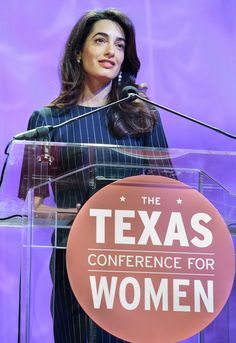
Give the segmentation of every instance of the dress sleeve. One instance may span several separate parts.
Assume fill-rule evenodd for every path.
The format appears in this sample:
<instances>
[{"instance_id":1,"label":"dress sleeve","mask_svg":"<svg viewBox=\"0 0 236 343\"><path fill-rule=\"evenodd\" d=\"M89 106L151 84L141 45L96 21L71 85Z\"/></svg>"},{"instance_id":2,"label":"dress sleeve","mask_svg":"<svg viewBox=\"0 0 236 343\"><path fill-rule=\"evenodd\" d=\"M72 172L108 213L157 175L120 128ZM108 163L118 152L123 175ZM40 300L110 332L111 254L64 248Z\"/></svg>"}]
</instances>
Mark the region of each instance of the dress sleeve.
<instances>
[{"instance_id":1,"label":"dress sleeve","mask_svg":"<svg viewBox=\"0 0 236 343\"><path fill-rule=\"evenodd\" d=\"M156 111L157 123L156 125L150 133L145 134L144 141L145 146L163 148L168 148L167 140L166 137L163 126L162 124L160 115L158 111Z\"/></svg>"},{"instance_id":2,"label":"dress sleeve","mask_svg":"<svg viewBox=\"0 0 236 343\"><path fill-rule=\"evenodd\" d=\"M157 148L159 149L153 149L149 150L150 157L148 161L149 169L147 170L147 174L156 174L172 178L176 178L176 176L170 156L168 150L168 145L166 137L159 112L156 111L157 120L157 124L151 132L146 134L144 138L144 145L148 147Z\"/></svg>"},{"instance_id":3,"label":"dress sleeve","mask_svg":"<svg viewBox=\"0 0 236 343\"><path fill-rule=\"evenodd\" d=\"M27 130L29 130L42 126L46 125L46 123L44 117L41 113L41 111L34 111L31 116L28 123Z\"/></svg>"},{"instance_id":4,"label":"dress sleeve","mask_svg":"<svg viewBox=\"0 0 236 343\"><path fill-rule=\"evenodd\" d=\"M48 161L44 162L40 157L42 156L43 143L38 145L33 144L26 144L24 151L22 165L20 182L18 195L20 199L25 199L27 195L28 189L38 186L44 182L47 182L49 178L50 168ZM40 126L46 125L45 121L43 117L39 111L34 111L29 120L27 130L33 129ZM33 195L44 198L49 195L49 191L47 186L37 187Z\"/></svg>"}]
</instances>

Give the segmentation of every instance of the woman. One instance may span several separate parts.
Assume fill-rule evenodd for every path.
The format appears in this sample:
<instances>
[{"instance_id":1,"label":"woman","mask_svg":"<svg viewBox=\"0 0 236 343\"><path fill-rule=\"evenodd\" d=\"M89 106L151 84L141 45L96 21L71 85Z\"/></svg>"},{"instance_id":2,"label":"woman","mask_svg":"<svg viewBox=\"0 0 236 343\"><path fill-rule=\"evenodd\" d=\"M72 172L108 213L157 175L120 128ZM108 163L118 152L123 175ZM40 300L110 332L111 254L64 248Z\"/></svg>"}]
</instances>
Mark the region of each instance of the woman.
<instances>
[{"instance_id":1,"label":"woman","mask_svg":"<svg viewBox=\"0 0 236 343\"><path fill-rule=\"evenodd\" d=\"M133 25L129 18L118 10L110 9L88 12L77 22L72 31L67 42L61 66L61 91L58 97L48 106L34 112L30 119L28 129L46 125L56 125L76 116L81 115L95 108L112 102L121 98L122 89L128 85L137 87L143 96L142 87L136 84L135 80L140 67L140 62L136 52L135 33ZM167 143L158 112L140 100L126 102L116 106L112 106L107 110L99 110L94 114L53 131L49 135L49 140L59 142L74 143L98 143L131 146L143 146L166 147ZM96 326L81 309L72 293L67 277L65 265L65 250L61 249L54 255L55 269L54 310L53 308L55 342L67 343L72 342L118 342L119 340ZM67 200L59 196L61 203L56 205L63 207L70 207L76 204L67 204L68 198L73 199L67 190ZM36 206L42 205L43 197L40 193L36 199ZM65 172L68 163L62 163Z\"/></svg>"}]
</instances>

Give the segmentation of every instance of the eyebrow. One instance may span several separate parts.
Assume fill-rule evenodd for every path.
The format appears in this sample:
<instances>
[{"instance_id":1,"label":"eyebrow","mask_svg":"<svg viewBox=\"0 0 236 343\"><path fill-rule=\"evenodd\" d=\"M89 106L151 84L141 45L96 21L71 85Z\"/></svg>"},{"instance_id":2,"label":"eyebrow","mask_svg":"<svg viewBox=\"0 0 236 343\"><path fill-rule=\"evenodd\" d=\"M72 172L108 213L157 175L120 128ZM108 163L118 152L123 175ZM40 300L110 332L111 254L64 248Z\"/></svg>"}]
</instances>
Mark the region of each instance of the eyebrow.
<instances>
[{"instance_id":1,"label":"eyebrow","mask_svg":"<svg viewBox=\"0 0 236 343\"><path fill-rule=\"evenodd\" d=\"M108 37L110 36L106 33L104 32L98 32L91 37L93 38L97 36L97 35L101 35L107 38ZM120 41L124 41L125 42L126 41L125 38L121 37L117 37L116 40L117 42L117 40Z\"/></svg>"}]
</instances>

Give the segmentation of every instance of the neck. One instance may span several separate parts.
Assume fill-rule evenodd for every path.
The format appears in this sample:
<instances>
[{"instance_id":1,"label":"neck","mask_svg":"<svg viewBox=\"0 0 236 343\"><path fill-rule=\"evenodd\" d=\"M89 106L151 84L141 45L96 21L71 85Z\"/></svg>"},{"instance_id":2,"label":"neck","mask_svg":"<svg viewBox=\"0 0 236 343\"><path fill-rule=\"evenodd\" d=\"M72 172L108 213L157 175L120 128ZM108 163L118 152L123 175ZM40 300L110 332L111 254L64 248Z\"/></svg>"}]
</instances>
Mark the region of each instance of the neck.
<instances>
[{"instance_id":1,"label":"neck","mask_svg":"<svg viewBox=\"0 0 236 343\"><path fill-rule=\"evenodd\" d=\"M104 86L99 85L95 86L96 85L89 85L87 82L85 85L84 93L81 97L78 102L79 105L94 107L104 106L107 102L107 98L109 93L111 89L112 82L110 82Z\"/></svg>"}]
</instances>

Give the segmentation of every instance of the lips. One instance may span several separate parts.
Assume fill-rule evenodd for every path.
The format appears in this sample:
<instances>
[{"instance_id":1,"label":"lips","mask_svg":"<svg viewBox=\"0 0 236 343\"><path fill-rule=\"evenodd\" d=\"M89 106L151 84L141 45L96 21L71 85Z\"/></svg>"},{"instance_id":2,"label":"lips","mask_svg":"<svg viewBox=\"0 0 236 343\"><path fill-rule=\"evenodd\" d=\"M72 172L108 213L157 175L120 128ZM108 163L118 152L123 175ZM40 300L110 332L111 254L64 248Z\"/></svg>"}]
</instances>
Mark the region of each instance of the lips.
<instances>
[{"instance_id":1,"label":"lips","mask_svg":"<svg viewBox=\"0 0 236 343\"><path fill-rule=\"evenodd\" d=\"M103 67L107 69L109 69L115 66L115 62L111 60L103 59L105 60L99 60L99 64Z\"/></svg>"}]
</instances>

